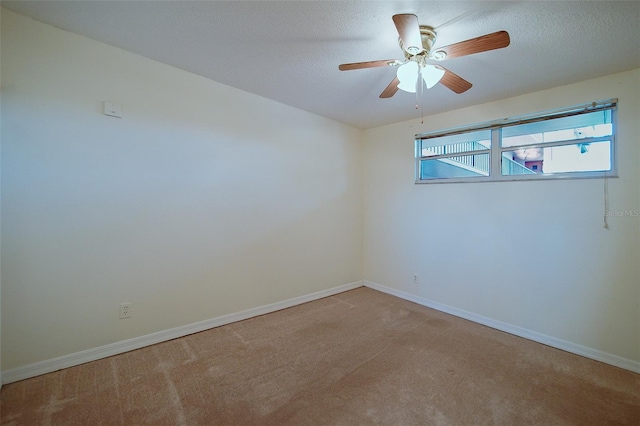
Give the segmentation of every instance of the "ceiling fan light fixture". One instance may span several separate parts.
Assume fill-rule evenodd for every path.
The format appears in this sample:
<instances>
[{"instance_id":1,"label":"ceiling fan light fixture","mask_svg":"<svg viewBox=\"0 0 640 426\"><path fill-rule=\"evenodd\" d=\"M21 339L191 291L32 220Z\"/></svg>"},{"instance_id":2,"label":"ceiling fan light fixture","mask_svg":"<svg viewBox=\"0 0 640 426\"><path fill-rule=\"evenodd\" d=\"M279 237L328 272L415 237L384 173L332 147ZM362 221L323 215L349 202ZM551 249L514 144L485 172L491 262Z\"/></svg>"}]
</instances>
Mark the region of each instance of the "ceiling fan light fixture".
<instances>
[{"instance_id":1,"label":"ceiling fan light fixture","mask_svg":"<svg viewBox=\"0 0 640 426\"><path fill-rule=\"evenodd\" d=\"M445 60L447 56L447 54L445 51L439 50L437 51L435 51L432 55L432 59L439 61Z\"/></svg>"},{"instance_id":2,"label":"ceiling fan light fixture","mask_svg":"<svg viewBox=\"0 0 640 426\"><path fill-rule=\"evenodd\" d=\"M397 85L398 89L402 90L409 93L415 93L416 91L416 82L414 81L415 82L403 81L405 82L401 82Z\"/></svg>"},{"instance_id":3,"label":"ceiling fan light fixture","mask_svg":"<svg viewBox=\"0 0 640 426\"><path fill-rule=\"evenodd\" d=\"M419 74L419 66L415 61L410 61L398 67L397 73L397 77L400 82L397 87L402 90L411 93L416 93L416 84Z\"/></svg>"},{"instance_id":4,"label":"ceiling fan light fixture","mask_svg":"<svg viewBox=\"0 0 640 426\"><path fill-rule=\"evenodd\" d=\"M426 85L427 89L431 88L441 80L445 73L444 69L431 65L426 65L421 71L422 77Z\"/></svg>"}]
</instances>

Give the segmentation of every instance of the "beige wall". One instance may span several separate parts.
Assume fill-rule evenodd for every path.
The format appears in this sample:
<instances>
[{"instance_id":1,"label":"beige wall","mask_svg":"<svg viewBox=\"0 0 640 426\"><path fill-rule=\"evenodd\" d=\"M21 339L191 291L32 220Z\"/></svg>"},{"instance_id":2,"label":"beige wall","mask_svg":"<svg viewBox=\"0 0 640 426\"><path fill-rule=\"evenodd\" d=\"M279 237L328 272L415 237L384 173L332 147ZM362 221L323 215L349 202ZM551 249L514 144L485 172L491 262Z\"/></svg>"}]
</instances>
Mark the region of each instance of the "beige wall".
<instances>
[{"instance_id":1,"label":"beige wall","mask_svg":"<svg viewBox=\"0 0 640 426\"><path fill-rule=\"evenodd\" d=\"M364 152L364 279L438 303L558 339L637 362L640 358L640 220L638 216L609 217L609 230L603 228L603 179L424 185L414 185L414 137L417 133L617 97L619 104L617 133L619 178L609 179L609 210L616 211L640 209L640 124L640 69L428 117L421 126L418 119L365 131ZM413 273L419 274L418 286L412 283Z\"/></svg>"},{"instance_id":2,"label":"beige wall","mask_svg":"<svg viewBox=\"0 0 640 426\"><path fill-rule=\"evenodd\" d=\"M362 267L361 154L362 131L206 79L3 10L2 23L2 356L3 370L299 296L360 280ZM122 103L124 118L110 118L100 113L103 99ZM132 319L118 319L118 304L132 302Z\"/></svg>"}]
</instances>

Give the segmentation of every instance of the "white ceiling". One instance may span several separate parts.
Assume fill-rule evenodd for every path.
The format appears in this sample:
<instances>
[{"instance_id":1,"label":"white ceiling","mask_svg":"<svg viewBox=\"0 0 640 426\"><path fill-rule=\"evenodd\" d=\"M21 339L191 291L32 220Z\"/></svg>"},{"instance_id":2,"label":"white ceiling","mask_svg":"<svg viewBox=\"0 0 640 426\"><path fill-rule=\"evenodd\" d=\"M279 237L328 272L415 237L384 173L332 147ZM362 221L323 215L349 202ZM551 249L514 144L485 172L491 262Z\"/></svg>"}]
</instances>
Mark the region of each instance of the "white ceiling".
<instances>
[{"instance_id":1,"label":"white ceiling","mask_svg":"<svg viewBox=\"0 0 640 426\"><path fill-rule=\"evenodd\" d=\"M640 1L461 1L263 1L3 1L2 5L18 13L191 72L234 87L361 128L368 128L419 117L415 95L399 91L392 99L379 99L379 94L394 77L395 69L388 67L340 72L337 66L342 63L386 59L403 59L391 15L399 13L416 13L421 23L435 27L438 34L436 46L442 46L500 30L509 31L512 44L507 48L449 60L441 64L474 84L470 90L458 95L440 84L429 90L422 101L425 115L477 104L640 67Z\"/></svg>"}]
</instances>

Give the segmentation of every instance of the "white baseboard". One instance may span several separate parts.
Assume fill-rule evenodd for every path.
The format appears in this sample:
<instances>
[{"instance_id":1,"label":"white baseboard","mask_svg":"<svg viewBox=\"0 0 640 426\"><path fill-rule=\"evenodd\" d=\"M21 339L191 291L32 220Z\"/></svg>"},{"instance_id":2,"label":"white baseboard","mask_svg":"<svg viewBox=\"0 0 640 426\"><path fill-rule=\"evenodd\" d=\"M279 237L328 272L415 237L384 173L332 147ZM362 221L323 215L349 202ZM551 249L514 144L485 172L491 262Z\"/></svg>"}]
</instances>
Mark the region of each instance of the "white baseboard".
<instances>
[{"instance_id":1,"label":"white baseboard","mask_svg":"<svg viewBox=\"0 0 640 426\"><path fill-rule=\"evenodd\" d=\"M564 340L542 334L520 327L493 319L417 296L398 290L365 280L364 286L413 302L430 308L468 320L502 331L540 343L588 358L625 369L633 372L640 373L640 362L625 358Z\"/></svg>"},{"instance_id":2,"label":"white baseboard","mask_svg":"<svg viewBox=\"0 0 640 426\"><path fill-rule=\"evenodd\" d=\"M110 344L0 372L0 385L18 381L119 354L213 328L288 308L364 286L431 308L499 330L569 352L635 372L640 374L640 362L628 359L542 334L443 304L369 281L358 281L310 294L219 317Z\"/></svg>"},{"instance_id":3,"label":"white baseboard","mask_svg":"<svg viewBox=\"0 0 640 426\"><path fill-rule=\"evenodd\" d=\"M258 307L235 313L190 324L94 348L23 366L0 372L0 384L6 384L86 363L177 338L235 322L266 314L337 294L363 286L362 280L329 289Z\"/></svg>"}]
</instances>

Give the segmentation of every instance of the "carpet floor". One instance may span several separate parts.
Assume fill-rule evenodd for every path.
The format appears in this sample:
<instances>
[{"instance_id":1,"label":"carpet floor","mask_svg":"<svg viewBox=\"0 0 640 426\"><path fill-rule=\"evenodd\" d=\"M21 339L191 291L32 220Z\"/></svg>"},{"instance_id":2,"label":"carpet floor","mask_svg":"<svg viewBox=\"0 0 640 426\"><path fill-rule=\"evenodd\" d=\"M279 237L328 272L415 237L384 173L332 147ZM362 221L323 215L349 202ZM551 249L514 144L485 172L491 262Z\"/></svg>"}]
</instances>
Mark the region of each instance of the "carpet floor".
<instances>
[{"instance_id":1,"label":"carpet floor","mask_svg":"<svg viewBox=\"0 0 640 426\"><path fill-rule=\"evenodd\" d=\"M0 396L2 425L325 425L640 425L640 375L505 333L366 288L359 288L341 294L93 362L3 386Z\"/></svg>"}]
</instances>

